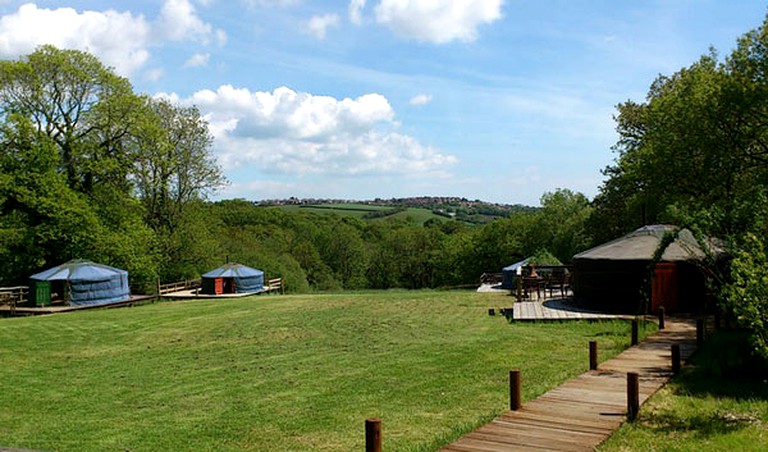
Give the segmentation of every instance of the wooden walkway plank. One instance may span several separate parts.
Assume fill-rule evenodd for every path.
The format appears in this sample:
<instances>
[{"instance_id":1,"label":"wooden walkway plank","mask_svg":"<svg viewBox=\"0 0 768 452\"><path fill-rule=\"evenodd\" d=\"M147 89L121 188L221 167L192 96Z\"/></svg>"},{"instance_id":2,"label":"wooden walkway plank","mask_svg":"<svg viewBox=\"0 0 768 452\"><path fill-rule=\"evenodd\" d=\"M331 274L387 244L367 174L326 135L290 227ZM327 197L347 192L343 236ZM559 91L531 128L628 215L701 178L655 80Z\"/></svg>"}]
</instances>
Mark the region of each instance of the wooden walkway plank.
<instances>
[{"instance_id":1,"label":"wooden walkway plank","mask_svg":"<svg viewBox=\"0 0 768 452\"><path fill-rule=\"evenodd\" d=\"M641 405L671 378L671 344L681 345L681 353L687 358L695 351L696 345L695 325L689 320L667 318L665 329L647 337L645 341L600 364L597 370L589 371L564 383L522 406L520 410L506 412L492 421L440 450L447 452L499 452L524 450L577 451L592 450L606 439L626 420L627 404L627 372L637 372L639 376L639 397ZM537 309L530 305L529 310Z\"/></svg>"}]
</instances>

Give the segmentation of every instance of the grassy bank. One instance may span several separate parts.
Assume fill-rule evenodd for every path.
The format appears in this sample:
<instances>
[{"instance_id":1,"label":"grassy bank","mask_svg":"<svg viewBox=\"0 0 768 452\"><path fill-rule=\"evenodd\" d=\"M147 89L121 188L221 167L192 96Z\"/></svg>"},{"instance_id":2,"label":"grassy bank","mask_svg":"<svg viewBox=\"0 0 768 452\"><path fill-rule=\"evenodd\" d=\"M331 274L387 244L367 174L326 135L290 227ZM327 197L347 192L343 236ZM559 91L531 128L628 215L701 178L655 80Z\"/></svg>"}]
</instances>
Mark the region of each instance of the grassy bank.
<instances>
[{"instance_id":1,"label":"grassy bank","mask_svg":"<svg viewBox=\"0 0 768 452\"><path fill-rule=\"evenodd\" d=\"M628 346L629 325L624 322L532 324L508 324L503 318L487 316L487 308L509 305L508 296L467 292L411 292L394 291L350 294L256 297L237 300L173 302L121 309L92 311L43 317L0 320L0 382L0 446L65 451L110 450L276 450L360 450L363 446L363 420L368 417L383 417L384 445L387 450L431 450L491 418L507 408L508 368L518 367L523 371L524 399L530 399L587 368L587 341L597 339L603 360Z\"/></svg>"}]
</instances>

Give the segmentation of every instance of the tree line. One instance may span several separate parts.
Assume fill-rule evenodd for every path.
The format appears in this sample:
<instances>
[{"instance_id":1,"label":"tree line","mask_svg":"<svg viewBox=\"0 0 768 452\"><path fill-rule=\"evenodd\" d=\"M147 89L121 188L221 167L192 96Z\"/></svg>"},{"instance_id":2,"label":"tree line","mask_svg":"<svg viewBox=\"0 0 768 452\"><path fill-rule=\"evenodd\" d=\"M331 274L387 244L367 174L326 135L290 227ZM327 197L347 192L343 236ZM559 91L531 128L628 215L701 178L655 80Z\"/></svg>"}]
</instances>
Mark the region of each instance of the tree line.
<instances>
[{"instance_id":1,"label":"tree line","mask_svg":"<svg viewBox=\"0 0 768 452\"><path fill-rule=\"evenodd\" d=\"M290 291L378 288L420 288L458 285L476 282L482 272L499 271L502 266L546 247L564 259L586 244L581 223L552 216L590 211L587 197L564 190L544 196L544 209L519 212L511 217L476 228L457 221L433 221L423 225L412 220L372 221L259 207L245 200L210 202L207 197L226 182L211 150L212 136L198 110L134 92L130 83L89 53L44 46L23 58L0 62L0 284L22 284L30 274L73 258L86 258L129 270L135 290L147 291L157 282L193 278L231 259L284 278Z\"/></svg>"}]
</instances>

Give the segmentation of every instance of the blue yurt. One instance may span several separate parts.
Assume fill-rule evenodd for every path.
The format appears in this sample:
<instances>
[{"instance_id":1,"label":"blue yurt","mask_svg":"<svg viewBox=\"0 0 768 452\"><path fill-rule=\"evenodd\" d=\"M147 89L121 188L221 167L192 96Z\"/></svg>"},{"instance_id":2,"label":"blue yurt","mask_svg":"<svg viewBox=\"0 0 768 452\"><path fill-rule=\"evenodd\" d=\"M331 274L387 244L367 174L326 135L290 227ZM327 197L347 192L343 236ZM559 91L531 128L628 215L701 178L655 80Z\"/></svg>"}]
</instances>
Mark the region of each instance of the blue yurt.
<instances>
[{"instance_id":1,"label":"blue yurt","mask_svg":"<svg viewBox=\"0 0 768 452\"><path fill-rule=\"evenodd\" d=\"M260 270L254 269L238 263L228 263L216 269L202 275L201 288L201 293L206 294L213 295L241 293L255 293L263 291L264 283L264 272Z\"/></svg>"},{"instance_id":2,"label":"blue yurt","mask_svg":"<svg viewBox=\"0 0 768 452\"><path fill-rule=\"evenodd\" d=\"M127 271L85 260L76 259L31 276L30 297L34 304L40 306L49 305L53 298L59 298L70 305L78 306L108 304L130 299L130 291Z\"/></svg>"},{"instance_id":3,"label":"blue yurt","mask_svg":"<svg viewBox=\"0 0 768 452\"><path fill-rule=\"evenodd\" d=\"M502 269L502 288L504 289L511 290L515 288L515 282L518 270L527 265L530 259L530 257L510 265Z\"/></svg>"}]
</instances>

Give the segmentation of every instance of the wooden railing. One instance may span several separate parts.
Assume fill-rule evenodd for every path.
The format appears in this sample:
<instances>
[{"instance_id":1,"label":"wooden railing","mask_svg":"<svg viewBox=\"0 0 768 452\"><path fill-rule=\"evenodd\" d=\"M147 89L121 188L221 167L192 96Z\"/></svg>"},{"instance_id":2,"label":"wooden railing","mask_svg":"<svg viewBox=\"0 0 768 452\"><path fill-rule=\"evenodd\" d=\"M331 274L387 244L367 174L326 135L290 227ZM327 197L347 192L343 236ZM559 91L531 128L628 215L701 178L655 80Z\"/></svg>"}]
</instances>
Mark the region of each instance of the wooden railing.
<instances>
[{"instance_id":1,"label":"wooden railing","mask_svg":"<svg viewBox=\"0 0 768 452\"><path fill-rule=\"evenodd\" d=\"M29 289L27 286L17 286L15 287L6 287L0 288L0 305L7 304L10 306L11 314L13 314L17 305L25 303L28 299Z\"/></svg>"},{"instance_id":2,"label":"wooden railing","mask_svg":"<svg viewBox=\"0 0 768 452\"><path fill-rule=\"evenodd\" d=\"M284 286L282 278L274 278L268 280L267 285L265 285L265 292L271 293L272 292L277 292L284 295Z\"/></svg>"},{"instance_id":3,"label":"wooden railing","mask_svg":"<svg viewBox=\"0 0 768 452\"><path fill-rule=\"evenodd\" d=\"M483 273L480 278L480 284L497 284L502 282L503 278L503 273Z\"/></svg>"},{"instance_id":4,"label":"wooden railing","mask_svg":"<svg viewBox=\"0 0 768 452\"><path fill-rule=\"evenodd\" d=\"M188 280L164 284L157 284L157 295L163 295L169 293L185 290L199 288L201 285L201 279L194 279Z\"/></svg>"}]
</instances>

